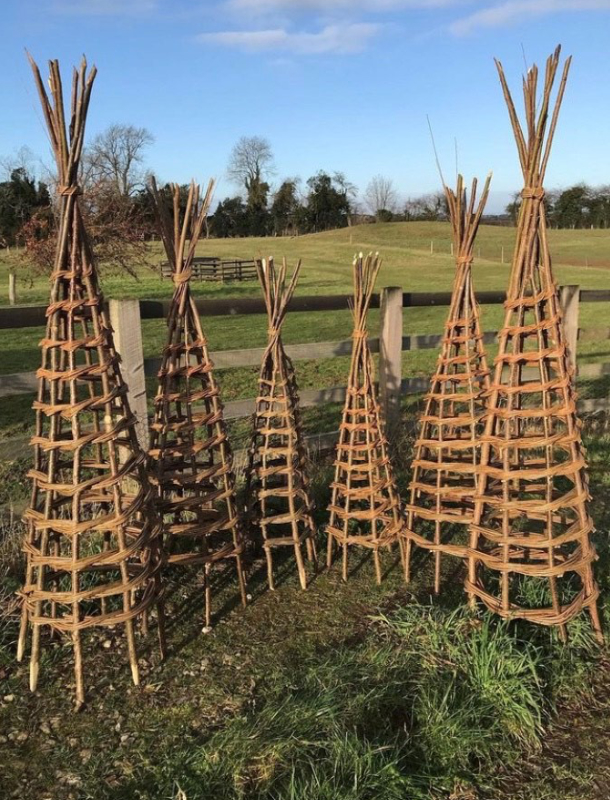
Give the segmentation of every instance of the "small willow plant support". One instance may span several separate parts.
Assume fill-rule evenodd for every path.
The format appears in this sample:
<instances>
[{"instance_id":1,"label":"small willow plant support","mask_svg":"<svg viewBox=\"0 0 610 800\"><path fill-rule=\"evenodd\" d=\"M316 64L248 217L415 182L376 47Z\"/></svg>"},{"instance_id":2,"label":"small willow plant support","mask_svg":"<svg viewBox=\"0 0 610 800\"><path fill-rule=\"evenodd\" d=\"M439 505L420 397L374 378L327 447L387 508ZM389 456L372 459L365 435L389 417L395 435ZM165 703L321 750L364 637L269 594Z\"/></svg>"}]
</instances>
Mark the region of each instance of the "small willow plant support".
<instances>
[{"instance_id":1,"label":"small willow plant support","mask_svg":"<svg viewBox=\"0 0 610 800\"><path fill-rule=\"evenodd\" d=\"M552 91L561 56L559 47L548 60L539 106L537 102L539 70L533 65L524 80L526 131L521 126L501 65L496 62L516 141L525 183L519 215L516 242L502 328L489 397L485 430L482 440L480 479L471 534L467 586L473 604L478 597L488 608L506 618L523 618L539 624L559 627L561 637L566 638L566 623L587 607L597 638L602 639L597 603L598 590L591 567L596 556L590 537L594 527L588 512L588 479L580 423L577 417L572 369L568 360L557 291L549 251L543 183L571 61L566 60L552 112Z\"/></svg>"},{"instance_id":2,"label":"small willow plant support","mask_svg":"<svg viewBox=\"0 0 610 800\"><path fill-rule=\"evenodd\" d=\"M355 545L372 550L377 581L381 582L382 575L379 551L381 547L391 547L398 539L402 555L403 518L388 453L388 448L374 384L374 370L367 338L366 319L381 262L378 255L369 254L364 258L361 253L353 262L354 297L352 310L354 319L353 342L347 394L343 410L335 459L335 474L329 511L327 563L331 567L335 545L339 545L342 550L343 579L348 580L348 548Z\"/></svg>"},{"instance_id":3,"label":"small willow plant support","mask_svg":"<svg viewBox=\"0 0 610 800\"><path fill-rule=\"evenodd\" d=\"M473 180L469 200L463 178L459 175L455 192L445 185L445 191L453 236L456 270L450 306L437 364L419 421L410 488L410 502L407 507L408 537L406 541L405 578L410 581L412 542L434 553L434 589L437 594L440 590L442 553L465 559L468 546L469 525L472 521L480 450L478 439L481 430L484 407L483 393L489 387L489 377L478 308L475 297L472 276L474 242L489 193L491 175L487 178L478 205L476 201L477 181Z\"/></svg>"},{"instance_id":4,"label":"small willow plant support","mask_svg":"<svg viewBox=\"0 0 610 800\"><path fill-rule=\"evenodd\" d=\"M149 609L157 604L161 646L164 653L163 614L160 574L163 565L160 521L154 509L153 491L144 469L145 455L138 444L135 418L130 409L111 330L98 283L96 265L80 211L78 176L88 108L96 71L94 66L88 73L85 59L74 74L68 126L64 111L62 85L58 61L50 61L49 98L36 63L30 59L57 165L59 184L59 229L45 336L41 343L43 363L37 374L36 431L32 441L34 456L31 502L25 516L27 531L24 549L27 562L17 659L24 657L28 630L31 634L30 685L34 692L38 683L42 628L72 636L77 706L85 701L82 635L87 629L124 627L134 684L140 683L134 626L138 619L146 629Z\"/></svg>"},{"instance_id":5,"label":"small willow plant support","mask_svg":"<svg viewBox=\"0 0 610 800\"><path fill-rule=\"evenodd\" d=\"M157 489L158 510L163 520L169 565L196 565L202 567L205 599L205 626L210 627L212 618L210 572L213 565L228 558L235 561L242 603L246 605L246 585L242 557L244 543L237 511L232 453L228 440L219 389L215 379L207 344L190 286L193 260L212 197L213 180L201 201L199 186L191 184L182 223L180 219L180 187L171 185L172 211L152 179L150 190L159 230L172 271L174 290L167 318L167 338L158 375L158 389L155 397L148 470Z\"/></svg>"},{"instance_id":6,"label":"small willow plant support","mask_svg":"<svg viewBox=\"0 0 610 800\"><path fill-rule=\"evenodd\" d=\"M285 259L277 270L273 260L258 262L258 274L268 314L268 344L263 355L246 479L246 494L249 521L261 531L267 563L269 587L274 590L273 551L276 547L293 546L301 587L307 588L307 577L302 549L304 543L308 560L316 566L315 528L312 515L312 504L306 470L307 459L300 416L298 390L293 365L284 349L281 332L287 309L296 287L301 265L299 260L287 285L287 267Z\"/></svg>"}]
</instances>

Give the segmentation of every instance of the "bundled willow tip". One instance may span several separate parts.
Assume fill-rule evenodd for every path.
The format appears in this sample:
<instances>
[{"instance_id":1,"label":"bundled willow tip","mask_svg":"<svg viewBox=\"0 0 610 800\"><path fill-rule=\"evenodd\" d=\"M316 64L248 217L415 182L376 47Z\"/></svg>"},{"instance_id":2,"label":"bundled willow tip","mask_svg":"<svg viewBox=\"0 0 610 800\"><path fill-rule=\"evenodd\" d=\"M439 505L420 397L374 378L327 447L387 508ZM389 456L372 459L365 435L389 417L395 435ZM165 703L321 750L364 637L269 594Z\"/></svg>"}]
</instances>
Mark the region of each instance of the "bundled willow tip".
<instances>
[{"instance_id":1,"label":"bundled willow tip","mask_svg":"<svg viewBox=\"0 0 610 800\"><path fill-rule=\"evenodd\" d=\"M573 369L569 363L556 284L551 266L543 183L571 61L566 60L552 109L552 92L560 60L560 48L547 61L541 99L538 105L538 68L533 66L523 81L526 129L520 123L501 65L496 62L516 141L524 180L513 261L493 377L489 394L485 431L482 440L480 479L471 531L467 588L473 604L478 597L489 609L507 618L523 618L539 624L559 627L561 636L566 638L566 623L587 608L597 637L602 638L597 605L598 592L592 566L596 556L590 537L594 527L588 511L588 478L580 424L576 412Z\"/></svg>"},{"instance_id":2,"label":"bundled willow tip","mask_svg":"<svg viewBox=\"0 0 610 800\"><path fill-rule=\"evenodd\" d=\"M27 560L18 655L21 661L31 630L30 688L37 689L42 628L72 635L77 705L85 700L82 635L88 628L124 627L133 681L140 682L134 624L138 619L146 629L149 610L158 605L160 643L164 651L162 592L159 575L163 565L160 521L154 510L153 492L144 470L145 455L138 444L135 419L131 409L98 282L96 265L79 206L80 189L78 179L88 107L97 69L88 70L85 59L73 74L71 107L66 121L59 63L50 61L49 98L36 63L30 59L58 169L59 226L45 336L41 343L43 364L37 373L36 432L31 442L34 450L31 503L25 514L27 532L24 548Z\"/></svg>"},{"instance_id":3,"label":"bundled willow tip","mask_svg":"<svg viewBox=\"0 0 610 800\"><path fill-rule=\"evenodd\" d=\"M172 272L174 290L167 318L168 333L159 371L149 454L149 471L157 492L158 508L163 520L169 565L196 565L202 567L205 603L205 626L210 627L212 617L210 572L213 566L226 559L234 559L236 567L242 603L246 605L246 586L242 558L244 543L236 503L232 453L228 439L219 389L215 379L207 343L190 286L194 256L210 204L214 184L211 180L202 199L198 185L191 183L182 220L179 185L171 185L171 213L153 178L150 189L159 230Z\"/></svg>"},{"instance_id":4,"label":"bundled willow tip","mask_svg":"<svg viewBox=\"0 0 610 800\"><path fill-rule=\"evenodd\" d=\"M343 579L348 580L348 550L351 545L372 549L377 581L381 581L382 576L379 549L383 547L390 548L398 539L402 553L402 541L399 536L403 529L400 503L387 450L387 443L374 383L374 370L367 338L366 320L376 279L381 263L378 255L368 254L364 259L361 253L353 262L354 297L352 309L354 321L352 352L346 399L343 410L335 459L335 474L329 511L327 564L332 565L334 546L341 546L343 559Z\"/></svg>"},{"instance_id":5,"label":"bundled willow tip","mask_svg":"<svg viewBox=\"0 0 610 800\"><path fill-rule=\"evenodd\" d=\"M316 565L315 528L312 515L312 503L306 469L307 459L300 415L298 389L293 366L283 346L282 329L288 306L296 288L301 265L299 260L286 286L287 269L286 260L277 270L273 260L258 262L258 272L268 316L268 343L263 355L246 479L246 498L249 520L261 533L267 562L269 587L274 590L273 549L282 546L293 546L301 587L307 588L307 576L302 550L304 543L309 561Z\"/></svg>"},{"instance_id":6,"label":"bundled willow tip","mask_svg":"<svg viewBox=\"0 0 610 800\"><path fill-rule=\"evenodd\" d=\"M407 507L408 537L406 542L405 577L410 581L412 542L434 553L434 590L440 592L441 553L465 559L468 546L469 525L472 521L480 451L478 438L481 433L484 404L483 394L489 386L489 376L478 307L475 297L472 274L474 244L489 192L491 175L486 179L480 199L477 204L477 180L473 180L469 200L463 178L459 175L455 193L449 186L444 187L452 229L456 266L456 272L447 320L436 367L419 421L410 488L410 501Z\"/></svg>"}]
</instances>

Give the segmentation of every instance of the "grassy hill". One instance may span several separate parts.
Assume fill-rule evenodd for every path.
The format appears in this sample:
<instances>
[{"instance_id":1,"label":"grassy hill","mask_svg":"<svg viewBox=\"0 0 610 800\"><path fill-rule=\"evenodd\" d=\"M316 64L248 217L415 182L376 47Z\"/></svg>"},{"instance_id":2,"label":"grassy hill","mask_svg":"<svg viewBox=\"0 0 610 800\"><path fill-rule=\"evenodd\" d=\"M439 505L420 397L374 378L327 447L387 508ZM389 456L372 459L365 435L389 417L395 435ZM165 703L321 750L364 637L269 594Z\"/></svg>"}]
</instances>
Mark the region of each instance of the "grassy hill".
<instances>
[{"instance_id":1,"label":"grassy hill","mask_svg":"<svg viewBox=\"0 0 610 800\"><path fill-rule=\"evenodd\" d=\"M207 240L200 244L198 253L229 258L286 257L292 265L300 257L303 263L298 291L301 295L350 293L351 289L351 263L355 251L379 251L384 259L377 286L402 286L405 291L448 291L452 284L455 265L452 255L449 223L422 222L360 225L356 227L296 237ZM559 283L576 283L585 288L610 288L610 230L550 231L551 245ZM507 283L515 229L483 225L477 241L474 274L478 290L503 289ZM212 317L203 321L212 351L265 345L267 322L263 315L238 315L229 317ZM287 344L338 340L350 336L351 314L347 312L288 314L284 331ZM38 344L43 334L40 328L0 331L0 375L37 369L40 358ZM171 296L172 284L150 269L140 270L138 278L102 273L102 285L106 297L158 298ZM324 388L345 383L349 361L348 357L298 362L297 369L300 388ZM28 432L33 421L30 394L3 398L3 414L0 423L0 439ZM248 368L227 370L219 373L225 401L255 396L258 365ZM433 334L441 331L446 308L409 308L404 315L404 334ZM215 284L194 282L194 291L201 296L260 296L258 281ZM48 299L48 280L40 276L29 282L22 264L18 289L20 303L45 304ZM403 376L414 377L428 375L436 357L434 350L403 353ZM145 320L142 326L145 357L158 356L165 340L165 323L160 320ZM580 315L581 328L596 327L609 317L607 304L582 304ZM608 360L608 341L582 343L579 347L579 363ZM484 306L481 313L485 330L496 330L502 321L501 306ZM8 268L6 256L0 256L0 304L7 304ZM335 422L321 418L318 410L312 415L312 431L333 429ZM581 386L581 390L594 397L607 392L606 382L598 381L595 386ZM380 312L371 310L368 329L376 336ZM152 244L154 260L162 261L161 244ZM155 391L151 381L149 396Z\"/></svg>"},{"instance_id":2,"label":"grassy hill","mask_svg":"<svg viewBox=\"0 0 610 800\"><path fill-rule=\"evenodd\" d=\"M299 290L302 294L330 294L345 293L351 290L350 264L355 252L372 250L381 252L384 261L378 285L401 285L407 291L446 290L451 286L454 264L450 254L451 236L449 223L414 222L360 225L352 228L295 237L279 237L206 240L199 245L198 254L231 258L274 257L278 259L285 255L290 263L301 257L303 266ZM562 230L550 232L550 239L558 280L563 283L578 283L587 288L610 288L610 230ZM483 225L477 241L475 277L479 289L501 289L506 285L515 229ZM171 283L149 270L140 270L137 281L130 277L103 274L103 286L106 296L162 297L171 294ZM21 264L18 294L20 303L46 303L49 285L43 276L32 280ZM221 296L255 295L259 292L256 282L219 285L195 283L197 294L217 294ZM0 254L0 305L8 303L8 268L15 258ZM154 259L162 260L160 244L152 245ZM502 265L502 248L505 261Z\"/></svg>"}]
</instances>

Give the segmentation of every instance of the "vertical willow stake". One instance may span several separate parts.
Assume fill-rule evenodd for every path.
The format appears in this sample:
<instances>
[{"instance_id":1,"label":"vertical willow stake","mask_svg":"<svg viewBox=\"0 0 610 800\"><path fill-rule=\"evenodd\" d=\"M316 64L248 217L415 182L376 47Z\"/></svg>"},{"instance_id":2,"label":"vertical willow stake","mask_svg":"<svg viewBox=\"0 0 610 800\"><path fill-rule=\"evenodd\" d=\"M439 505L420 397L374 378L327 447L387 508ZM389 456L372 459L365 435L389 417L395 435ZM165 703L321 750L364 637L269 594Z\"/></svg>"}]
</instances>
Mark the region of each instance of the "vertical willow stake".
<instances>
[{"instance_id":1,"label":"vertical willow stake","mask_svg":"<svg viewBox=\"0 0 610 800\"><path fill-rule=\"evenodd\" d=\"M400 504L387 451L387 444L374 385L374 371L367 339L366 319L376 279L381 263L378 255L369 254L363 259L362 254L353 261L354 298L352 311L354 320L352 353L347 392L340 428L335 460L335 476L332 488L329 523L327 527L328 539L327 563L331 566L334 546L340 545L343 557L343 579L348 580L348 547L355 545L373 550L377 582L381 582L382 575L379 551L381 547L391 547L403 529Z\"/></svg>"},{"instance_id":2,"label":"vertical willow stake","mask_svg":"<svg viewBox=\"0 0 610 800\"><path fill-rule=\"evenodd\" d=\"M150 189L159 230L172 271L174 290L167 321L168 331L159 372L149 455L149 471L158 491L158 509L164 520L165 540L170 565L199 565L203 568L206 628L211 624L211 595L210 572L213 565L225 559L235 559L242 604L246 605L246 585L242 562L243 538L238 519L231 448L228 441L219 389L216 383L206 340L190 287L193 260L212 196L213 182L209 183L206 193L201 202L199 187L191 183L183 220L180 214L180 189L177 184L170 187L172 210L171 214L153 178Z\"/></svg>"},{"instance_id":3,"label":"vertical willow stake","mask_svg":"<svg viewBox=\"0 0 610 800\"><path fill-rule=\"evenodd\" d=\"M267 562L269 586L274 590L273 551L278 546L293 546L301 587L308 587L302 548L304 542L309 561L316 563L315 532L306 466L307 461L300 416L298 390L293 366L284 349L281 332L288 305L295 291L300 269L300 260L296 265L290 281L286 286L287 265L284 259L281 268L276 269L273 259L258 264L258 272L268 314L268 344L262 360L248 469L246 475L246 493L249 520L261 531Z\"/></svg>"},{"instance_id":4,"label":"vertical willow stake","mask_svg":"<svg viewBox=\"0 0 610 800\"><path fill-rule=\"evenodd\" d=\"M146 628L148 610L157 603L159 614L159 636L164 650L162 595L159 576L162 565L160 520L155 513L152 490L144 469L145 456L136 437L136 420L131 411L99 285L96 266L80 210L78 177L88 107L96 70L87 71L86 60L74 71L69 124L65 117L59 62L51 60L48 97L37 65L30 59L57 165L59 184L59 228L45 338L42 342L42 365L38 372L38 395L34 405L36 415L31 504L25 515L27 534L24 549L28 560L17 658L23 658L28 635L31 631L30 688L37 689L42 628L70 634L73 648L77 706L85 700L82 634L92 627L123 627L134 684L139 682L134 622L140 620Z\"/></svg>"},{"instance_id":5,"label":"vertical willow stake","mask_svg":"<svg viewBox=\"0 0 610 800\"><path fill-rule=\"evenodd\" d=\"M469 573L466 585L473 604L478 597L487 607L506 618L518 617L548 626L558 626L562 638L567 636L566 623L587 608L597 637L602 640L597 604L598 590L591 565L597 556L589 537L594 527L588 511L588 478L580 424L576 412L573 369L570 365L562 325L562 315L549 251L543 183L571 60L565 63L552 113L552 91L561 56L559 47L547 61L545 78L538 106L538 68L532 66L524 80L526 131L522 128L500 63L496 63L516 140L524 181L506 308L489 396L485 433L482 439L480 481L470 542Z\"/></svg>"},{"instance_id":6,"label":"vertical willow stake","mask_svg":"<svg viewBox=\"0 0 610 800\"><path fill-rule=\"evenodd\" d=\"M476 203L477 180L473 181L469 201L461 174L455 192L445 185L445 191L452 228L456 261L456 271L449 311L436 368L425 401L425 410L420 417L410 488L410 502L407 508L409 535L406 544L406 580L410 579L412 542L434 553L434 588L436 593L440 591L441 553L465 558L468 545L468 526L472 521L480 451L479 439L484 408L483 392L489 387L489 378L478 309L472 281L472 267L474 242L488 196L491 176L486 180L480 200Z\"/></svg>"}]
</instances>

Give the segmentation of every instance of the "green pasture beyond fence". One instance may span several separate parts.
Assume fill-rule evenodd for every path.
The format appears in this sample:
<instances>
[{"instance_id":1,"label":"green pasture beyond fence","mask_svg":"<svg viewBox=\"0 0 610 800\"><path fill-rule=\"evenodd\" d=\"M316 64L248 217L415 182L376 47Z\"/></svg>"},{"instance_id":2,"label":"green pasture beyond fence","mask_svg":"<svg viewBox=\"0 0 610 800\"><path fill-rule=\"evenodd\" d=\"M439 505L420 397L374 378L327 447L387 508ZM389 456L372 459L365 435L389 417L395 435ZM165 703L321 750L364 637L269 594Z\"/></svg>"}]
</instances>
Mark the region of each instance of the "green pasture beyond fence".
<instances>
[{"instance_id":1,"label":"green pasture beyond fence","mask_svg":"<svg viewBox=\"0 0 610 800\"><path fill-rule=\"evenodd\" d=\"M428 382L425 378L402 379L402 351L433 349L439 346L443 335L417 334L403 335L403 309L448 306L451 293L407 293L400 287L387 287L373 297L372 307L380 309L380 337L369 339L371 351L379 355L379 391L386 418L390 423L397 417L403 395L416 395L426 391ZM146 378L157 374L161 358L144 358L141 330L141 320L166 318L170 301L159 300L113 299L108 304L111 323L115 332L115 343L122 360L124 378L128 384L131 407L138 419L138 434L144 447L148 442L148 422ZM578 365L578 342L610 340L610 327L579 329L580 303L610 303L610 290L581 290L579 286L560 287L560 299L563 310L564 328L571 358L581 379L590 380L610 376L610 362ZM264 300L257 298L228 298L206 299L197 298L197 307L202 317L265 314ZM348 356L351 350L351 340L287 345L286 350L294 361L323 359ZM45 326L45 306L15 306L0 308L0 330ZM346 311L351 297L347 295L294 297L290 307L290 313L327 312ZM253 367L260 363L265 348L215 351L212 356L216 370L238 367ZM0 398L36 391L37 380L35 371L0 375ZM342 402L347 394L345 385L328 388L303 390L300 395L301 405L305 407ZM226 419L248 417L254 410L255 397L226 403L225 408ZM579 400L581 414L610 410L610 397ZM0 457L16 454L28 443L28 436L3 440L0 444ZM504 292L482 292L477 295L478 303L485 305L502 304L506 298ZM317 446L324 447L333 443L335 431L314 436ZM497 339L497 330L484 333L485 342L490 345Z\"/></svg>"}]
</instances>

